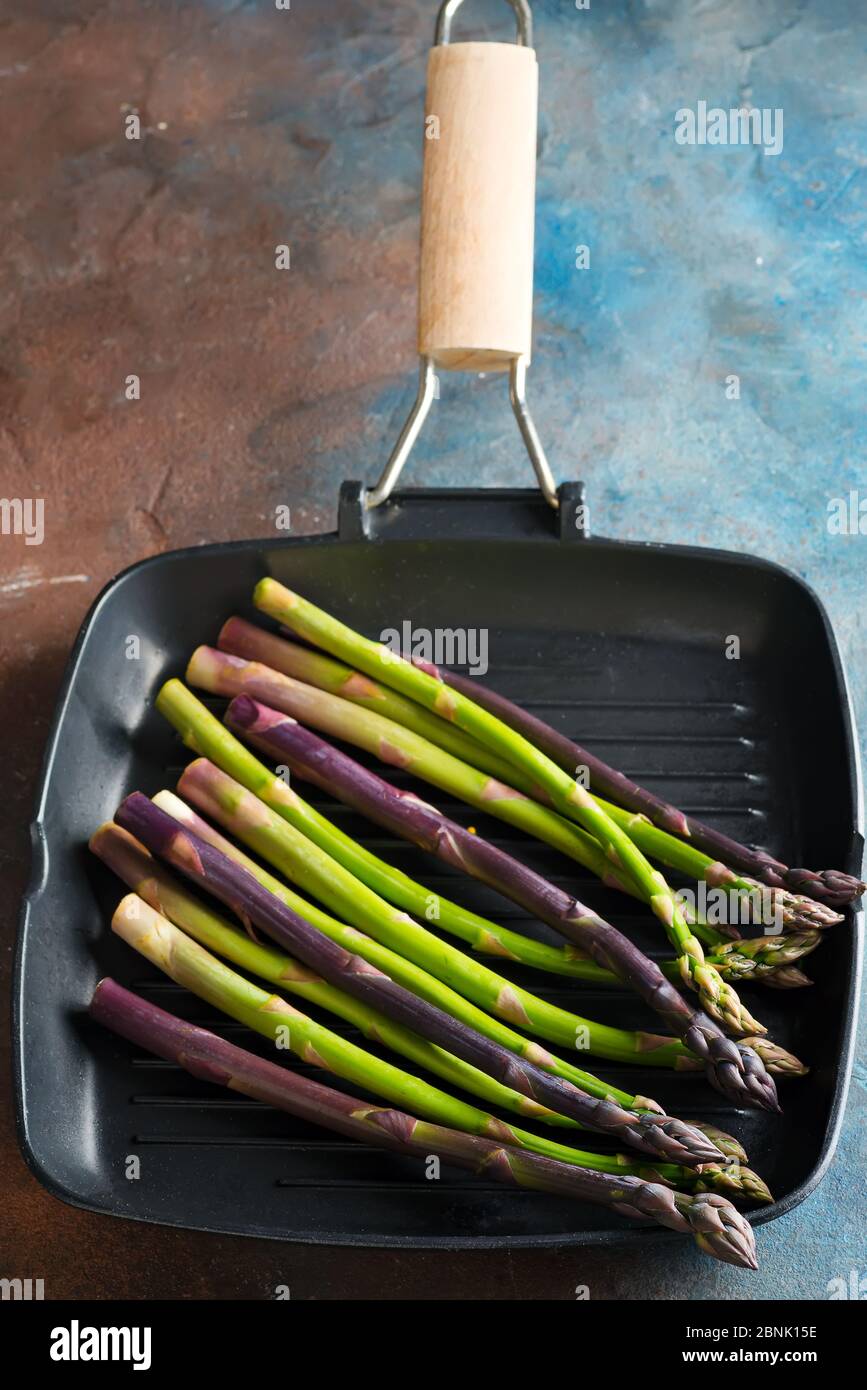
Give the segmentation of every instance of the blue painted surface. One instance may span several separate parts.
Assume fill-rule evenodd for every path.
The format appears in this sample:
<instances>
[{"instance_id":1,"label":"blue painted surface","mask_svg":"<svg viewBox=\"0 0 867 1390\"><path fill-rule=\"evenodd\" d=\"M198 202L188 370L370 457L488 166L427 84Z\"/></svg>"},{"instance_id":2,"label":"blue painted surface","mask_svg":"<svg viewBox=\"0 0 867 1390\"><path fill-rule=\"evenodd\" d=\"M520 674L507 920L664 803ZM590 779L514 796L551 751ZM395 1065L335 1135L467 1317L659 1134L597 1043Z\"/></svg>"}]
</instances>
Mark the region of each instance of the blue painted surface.
<instances>
[{"instance_id":1,"label":"blue painted surface","mask_svg":"<svg viewBox=\"0 0 867 1390\"><path fill-rule=\"evenodd\" d=\"M535 4L541 79L536 278L537 334L531 385L533 407L557 475L587 479L594 529L608 535L721 546L770 557L807 578L828 605L848 666L861 729L867 732L867 536L832 536L827 527L828 499L867 487L864 381L867 362L867 15L856 3L600 3L581 13L565 0ZM628 1251L574 1256L576 1282L589 1281L593 1297L826 1298L829 1279L867 1268L864 1032L843 1137L831 1174L805 1206L759 1233L762 1272L752 1278L708 1264L686 1247L637 1261ZM413 220L419 169L415 128L422 83L422 59L405 49L407 63L390 71L379 125L335 134L334 191L361 207L361 226L376 230ZM412 482L526 484L527 467L498 379L474 382L446 380L441 404L411 463ZM784 144L778 157L744 147L678 146L674 140L675 110L702 100L728 108L744 101L784 111ZM411 355L406 374L353 404L365 416L364 448L389 447L413 388ZM466 3L466 36L507 35L502 4ZM423 34L431 6L408 2L387 7L394 22ZM345 476L347 458L341 449L316 461L324 496ZM387 62L395 43L384 22L379 40L368 40L370 61ZM590 246L590 269L574 269L575 247ZM740 399L725 398L728 375L740 377ZM342 35L342 61L348 66L354 38ZM402 298L412 315L411 279Z\"/></svg>"}]
</instances>

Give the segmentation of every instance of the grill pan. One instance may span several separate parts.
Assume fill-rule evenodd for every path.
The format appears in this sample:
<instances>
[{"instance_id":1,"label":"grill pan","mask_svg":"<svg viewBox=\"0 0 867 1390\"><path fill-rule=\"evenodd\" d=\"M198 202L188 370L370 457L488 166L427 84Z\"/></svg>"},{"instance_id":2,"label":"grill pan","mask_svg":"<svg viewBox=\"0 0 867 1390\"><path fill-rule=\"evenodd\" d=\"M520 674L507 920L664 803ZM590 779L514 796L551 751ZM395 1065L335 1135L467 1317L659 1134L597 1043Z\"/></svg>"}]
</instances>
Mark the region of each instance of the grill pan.
<instances>
[{"instance_id":1,"label":"grill pan","mask_svg":"<svg viewBox=\"0 0 867 1390\"><path fill-rule=\"evenodd\" d=\"M858 771L850 705L835 640L819 600L797 577L770 563L725 552L590 538L582 484L555 485L525 399L531 332L536 70L527 0L508 0L517 18L517 44L450 44L451 21L462 0L445 0L430 61L426 126L441 117L443 137L426 142L421 255L418 397L375 489L344 484L335 535L205 546L161 555L122 572L98 597L75 641L47 751L32 837L33 869L19 932L13 1002L17 1111L21 1147L34 1173L58 1197L91 1210L197 1229L324 1243L462 1248L566 1245L622 1240L630 1228L613 1213L446 1172L439 1182L421 1181L414 1161L348 1143L247 1099L225 1095L89 1024L84 1009L103 974L184 1016L260 1051L267 1046L161 977L109 932L109 917L124 890L86 850L88 837L128 793L172 787L188 755L152 706L158 687L235 612L248 616L255 582L270 574L374 637L408 619L415 628L485 628L489 633L490 683L682 808L791 862L860 871L863 854ZM775 1039L810 1062L809 1077L781 1087L785 1116L735 1110L695 1074L590 1062L618 1087L654 1096L672 1113L734 1130L779 1200L752 1218L761 1223L794 1207L817 1184L833 1155L851 1070L861 921L852 911L809 963L816 987L795 995L762 990L760 1012ZM540 490L393 490L436 394L438 369L508 372L509 396ZM572 862L469 808L437 798L442 810L525 859L625 928L651 956L669 952L648 912L581 875ZM554 934L479 884L468 883L311 790L309 799L359 839L430 887L543 940ZM578 1013L625 1028L657 1027L631 993L545 977L498 960L498 969ZM670 1239L671 1232L635 1228L640 1240ZM740 660L725 661L725 642L740 638ZM126 1178L128 1156L140 1158L140 1178ZM130 636L140 639L139 659L127 659ZM820 728L823 757L809 757Z\"/></svg>"},{"instance_id":2,"label":"grill pan","mask_svg":"<svg viewBox=\"0 0 867 1390\"><path fill-rule=\"evenodd\" d=\"M584 497L579 484L562 486L557 513L535 491L405 491L370 513L352 483L343 488L337 533L296 540L221 544L160 555L123 572L97 599L75 644L50 739L33 833L33 877L24 906L16 970L14 1019L19 1129L25 1156L36 1175L57 1196L88 1209L187 1227L323 1243L425 1247L545 1246L621 1240L630 1228L609 1211L506 1189L446 1170L440 1182L424 1182L413 1162L345 1142L242 1098L228 1097L91 1026L83 1015L96 981L105 973L168 1008L255 1048L263 1045L155 973L110 933L107 921L123 890L84 848L89 835L134 788L152 794L174 780L187 755L151 703L160 684L235 610L252 617L248 598L257 579L270 574L374 636L404 617L426 629L462 625L489 628L489 682L689 810L795 864L862 866L858 772L849 701L834 638L820 602L801 580L769 562L718 551L590 538L570 522ZM834 1152L851 1068L861 920L851 912L809 961L815 987L795 994L760 991L761 1015L775 1038L810 1062L809 1077L781 1085L784 1116L735 1110L696 1075L590 1062L616 1084L650 1093L684 1119L703 1117L736 1133L779 1200L752 1218L761 1223L795 1207L819 1181ZM582 876L578 867L493 820L438 798L444 810L573 888L661 957L667 948L649 913ZM383 856L432 886L517 928L553 940L545 928L478 885L451 879L439 865L312 792L309 799ZM628 992L532 974L533 989L584 1014L625 1027L649 1026L649 1015ZM723 642L729 633L741 636L741 660L723 662ZM141 1157L141 1180L128 1182L123 1164L130 1153ZM141 637L141 660L126 659L128 635ZM525 983L532 975L502 961L497 967ZM668 1239L668 1232L635 1229L641 1240ZM820 728L824 757L808 756Z\"/></svg>"}]
</instances>

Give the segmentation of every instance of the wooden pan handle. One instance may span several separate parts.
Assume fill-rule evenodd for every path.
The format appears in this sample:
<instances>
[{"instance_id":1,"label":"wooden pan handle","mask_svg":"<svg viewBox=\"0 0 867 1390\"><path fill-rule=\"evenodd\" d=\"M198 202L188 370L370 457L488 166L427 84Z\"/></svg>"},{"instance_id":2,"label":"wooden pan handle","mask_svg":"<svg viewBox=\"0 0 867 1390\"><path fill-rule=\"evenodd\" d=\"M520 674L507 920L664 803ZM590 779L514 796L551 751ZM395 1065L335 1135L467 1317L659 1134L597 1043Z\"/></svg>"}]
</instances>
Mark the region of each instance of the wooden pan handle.
<instances>
[{"instance_id":1,"label":"wooden pan handle","mask_svg":"<svg viewBox=\"0 0 867 1390\"><path fill-rule=\"evenodd\" d=\"M420 355L431 358L440 370L507 371L516 357L531 358L538 71L534 49L513 43L459 42L433 47L428 62L422 204L418 342Z\"/></svg>"}]
</instances>

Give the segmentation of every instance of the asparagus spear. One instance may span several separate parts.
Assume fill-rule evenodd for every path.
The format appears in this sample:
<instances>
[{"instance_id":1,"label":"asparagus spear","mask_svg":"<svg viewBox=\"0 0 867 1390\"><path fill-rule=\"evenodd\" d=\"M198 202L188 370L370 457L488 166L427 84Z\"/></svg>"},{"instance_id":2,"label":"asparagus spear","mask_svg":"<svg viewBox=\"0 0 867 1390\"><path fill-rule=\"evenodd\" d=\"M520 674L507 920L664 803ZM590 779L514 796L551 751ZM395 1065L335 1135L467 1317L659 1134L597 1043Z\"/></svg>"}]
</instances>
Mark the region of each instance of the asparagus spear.
<instances>
[{"instance_id":1,"label":"asparagus spear","mask_svg":"<svg viewBox=\"0 0 867 1390\"><path fill-rule=\"evenodd\" d=\"M563 769L571 772L579 766L587 767L592 785L605 797L648 818L652 823L673 836L689 840L719 865L737 869L766 885L798 895L806 895L833 908L839 908L857 900L867 886L856 878L839 870L812 871L799 868L790 868L764 851L747 847L693 817L688 816L630 780L584 748L497 692L463 676L440 668L435 674L449 686L466 695L530 741ZM425 662L424 668L433 674L435 669Z\"/></svg>"},{"instance_id":2,"label":"asparagus spear","mask_svg":"<svg viewBox=\"0 0 867 1390\"><path fill-rule=\"evenodd\" d=\"M691 1006L665 978L658 966L604 919L509 855L451 820L409 792L404 794L285 715L280 716L245 695L233 700L226 718L232 727L243 730L280 762L390 830L499 891L585 949L597 964L610 970L624 983L635 990L705 1065L706 1074L716 1088L733 1099L772 1109L778 1108L774 1085L755 1053L727 1038L713 1021Z\"/></svg>"},{"instance_id":3,"label":"asparagus spear","mask_svg":"<svg viewBox=\"0 0 867 1390\"><path fill-rule=\"evenodd\" d=\"M323 978L510 1086L589 1127L619 1138L642 1151L691 1167L717 1160L718 1152L701 1133L667 1116L625 1110L611 1102L600 1100L519 1058L402 987L359 956L341 948L262 887L253 876L174 820L140 793L134 793L121 804L114 819L154 854L175 866L233 910L246 925L259 928Z\"/></svg>"},{"instance_id":4,"label":"asparagus spear","mask_svg":"<svg viewBox=\"0 0 867 1390\"><path fill-rule=\"evenodd\" d=\"M248 663L212 648L199 647L192 656L187 671L189 681L216 694L230 695L247 694L308 724L367 749L388 763L396 764L553 845L582 862L608 882L612 876L610 859L596 840L559 814L465 763L410 730L367 709L356 708L344 700L253 663ZM699 993L710 1015L733 1032L764 1033L764 1027L749 1014L731 987L709 966L705 969L701 945L696 938L696 949L701 955L701 966L693 954L691 967L686 971L678 934L672 926L681 977L688 984L704 978L707 988Z\"/></svg>"},{"instance_id":5,"label":"asparagus spear","mask_svg":"<svg viewBox=\"0 0 867 1390\"><path fill-rule=\"evenodd\" d=\"M132 893L123 898L112 919L112 929L175 982L303 1060L325 1068L380 1097L414 1107L422 1116L470 1133L483 1135L507 1145L606 1173L627 1172L695 1190L720 1190L749 1200L772 1201L772 1197L762 1179L736 1162L726 1166L707 1165L697 1172L677 1165L656 1165L650 1170L623 1155L596 1155L514 1127L372 1055L304 1015L280 997L263 990L228 968L139 896ZM426 1068L436 1052L452 1063L452 1081L466 1085L459 1069L474 1070L343 994L338 1012L364 1031L370 1030L382 1044L392 1046L398 1033L398 1049ZM235 955L244 955L250 967L266 979L278 972L285 987L287 969L294 978L309 973L282 953L252 941L215 914L207 927ZM309 984L311 1000L332 1007L339 992L317 980ZM195 907L195 900L180 890L180 898Z\"/></svg>"},{"instance_id":6,"label":"asparagus spear","mask_svg":"<svg viewBox=\"0 0 867 1390\"><path fill-rule=\"evenodd\" d=\"M458 729L380 683L319 652L303 647L234 616L225 623L217 640L220 650L249 662L255 662L389 718L419 734L470 765L506 782L516 777L516 770ZM763 951L767 938L754 938L743 952L730 946L723 956L714 950L707 957L725 978L765 979L769 971L812 951L820 940L814 929L799 933L784 951ZM542 946L540 959L528 960L516 933L506 933L508 941L496 942L493 954L502 943L517 960L600 983L605 981L587 970L570 955L571 969L550 958L551 947ZM775 913L779 910L784 925L794 928L798 917L781 894L774 894L770 905ZM697 922L692 925L703 942L717 947L727 939L705 923ZM754 904L756 885L739 879L743 903L747 911ZM667 962L662 966L671 979L680 979L676 966ZM687 871L703 878L705 866L692 862ZM821 908L823 926L839 918ZM531 795L534 789L526 783L518 788ZM479 950L485 946L463 934ZM612 815L621 810L603 803ZM631 886L624 880L619 886L628 890ZM451 931L448 920L440 923Z\"/></svg>"},{"instance_id":7,"label":"asparagus spear","mask_svg":"<svg viewBox=\"0 0 867 1390\"><path fill-rule=\"evenodd\" d=\"M137 1046L177 1064L200 1079L223 1085L306 1120L368 1143L427 1158L431 1154L504 1182L605 1204L624 1215L649 1218L679 1231L691 1231L702 1250L720 1259L751 1270L757 1267L753 1232L749 1224L726 1199L715 1193L683 1194L630 1175L614 1177L499 1145L494 1141L425 1122L402 1112L372 1105L307 1079L247 1052L136 997L108 978L100 981L89 1006L92 1018Z\"/></svg>"}]
</instances>

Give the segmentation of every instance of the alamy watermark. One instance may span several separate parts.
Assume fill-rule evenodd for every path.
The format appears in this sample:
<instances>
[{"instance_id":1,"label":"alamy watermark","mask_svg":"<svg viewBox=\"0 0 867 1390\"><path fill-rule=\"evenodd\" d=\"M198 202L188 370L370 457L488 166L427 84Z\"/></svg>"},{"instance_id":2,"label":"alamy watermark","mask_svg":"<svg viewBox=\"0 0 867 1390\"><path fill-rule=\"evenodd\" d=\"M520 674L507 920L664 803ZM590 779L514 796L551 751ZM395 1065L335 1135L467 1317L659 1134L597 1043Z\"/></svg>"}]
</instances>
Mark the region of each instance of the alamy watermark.
<instances>
[{"instance_id":1,"label":"alamy watermark","mask_svg":"<svg viewBox=\"0 0 867 1390\"><path fill-rule=\"evenodd\" d=\"M846 1275L837 1275L826 1284L829 1301L844 1301L848 1300L861 1301L867 1300L867 1276L862 1275L859 1269L851 1268Z\"/></svg>"},{"instance_id":2,"label":"alamy watermark","mask_svg":"<svg viewBox=\"0 0 867 1390\"><path fill-rule=\"evenodd\" d=\"M488 672L488 630L484 628L414 628L409 620L404 620L400 628L385 629L380 634L379 640L395 660L401 657L440 666L465 666L470 674L482 676Z\"/></svg>"},{"instance_id":3,"label":"alamy watermark","mask_svg":"<svg viewBox=\"0 0 867 1390\"><path fill-rule=\"evenodd\" d=\"M727 109L709 106L705 100L699 100L694 108L679 108L675 114L675 142L682 145L720 145L761 146L768 156L777 156L783 151L784 117L782 108L767 108L745 107Z\"/></svg>"},{"instance_id":4,"label":"alamy watermark","mask_svg":"<svg viewBox=\"0 0 867 1390\"><path fill-rule=\"evenodd\" d=\"M152 1331L150 1327L130 1326L113 1327L81 1325L78 1319L73 1319L68 1326L58 1326L52 1329L49 1355L51 1360L59 1362L95 1362L118 1361L131 1362L134 1371L147 1370L151 1367L151 1353Z\"/></svg>"},{"instance_id":5,"label":"alamy watermark","mask_svg":"<svg viewBox=\"0 0 867 1390\"><path fill-rule=\"evenodd\" d=\"M44 538L44 499L0 498L0 533L4 536L14 535L23 536L26 545L42 545Z\"/></svg>"},{"instance_id":6,"label":"alamy watermark","mask_svg":"<svg viewBox=\"0 0 867 1390\"><path fill-rule=\"evenodd\" d=\"M830 535L867 536L867 493L863 494L856 489L850 489L846 497L832 497L827 504L827 529Z\"/></svg>"},{"instance_id":7,"label":"alamy watermark","mask_svg":"<svg viewBox=\"0 0 867 1390\"><path fill-rule=\"evenodd\" d=\"M44 1278L7 1278L0 1278L0 1301L23 1301L44 1300Z\"/></svg>"}]
</instances>

